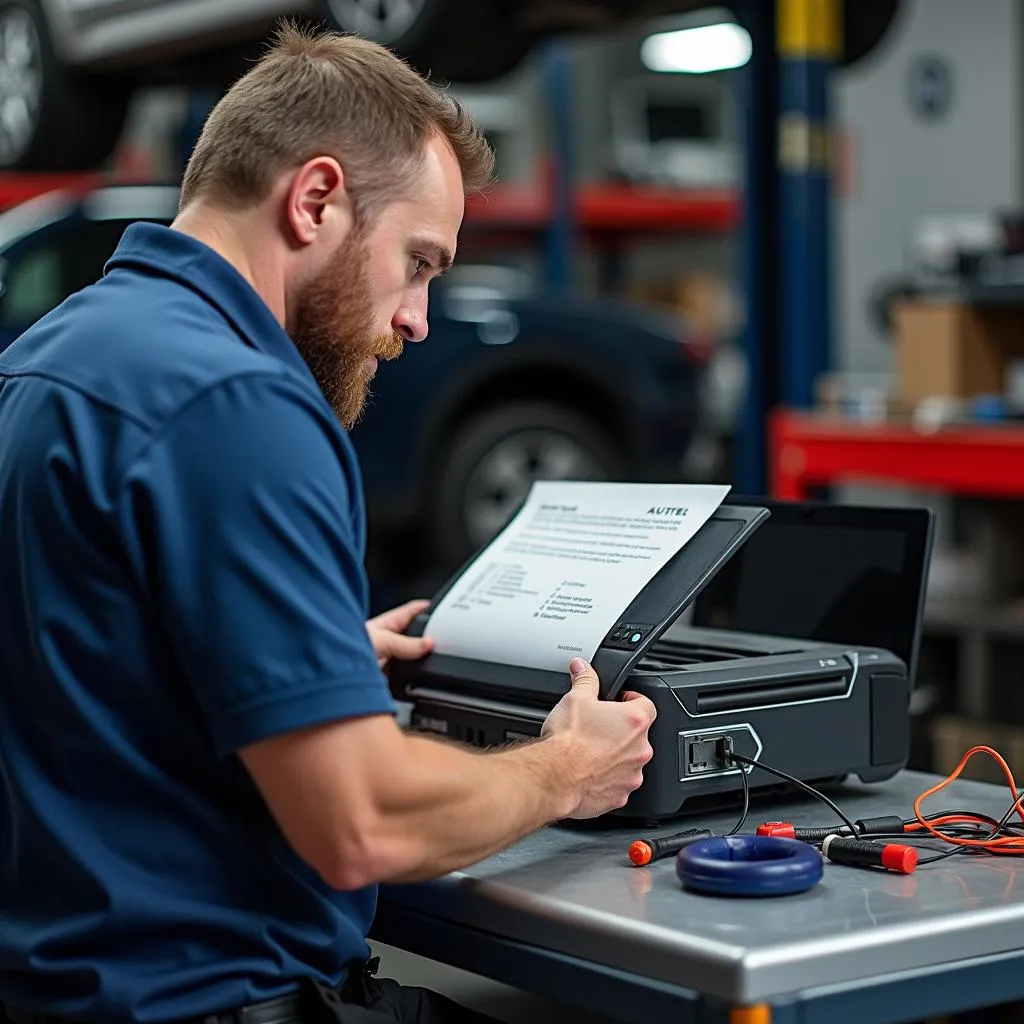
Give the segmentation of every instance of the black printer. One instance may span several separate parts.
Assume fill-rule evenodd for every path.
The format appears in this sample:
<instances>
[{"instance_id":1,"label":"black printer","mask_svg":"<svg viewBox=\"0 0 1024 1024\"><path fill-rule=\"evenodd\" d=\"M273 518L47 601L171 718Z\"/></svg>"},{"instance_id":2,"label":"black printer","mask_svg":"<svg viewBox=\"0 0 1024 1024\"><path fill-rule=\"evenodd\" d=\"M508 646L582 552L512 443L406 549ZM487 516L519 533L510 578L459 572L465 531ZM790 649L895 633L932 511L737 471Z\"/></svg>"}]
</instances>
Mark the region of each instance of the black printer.
<instances>
[{"instance_id":1,"label":"black printer","mask_svg":"<svg viewBox=\"0 0 1024 1024\"><path fill-rule=\"evenodd\" d=\"M929 510L758 501L723 504L682 550L635 596L592 658L606 699L614 699L623 688L645 694L659 709L650 737L655 754L645 771L645 781L618 816L656 822L718 803L742 788L741 769L753 791L779 786L779 777L760 768L728 761L728 751L765 763L802 781L821 784L855 775L865 782L884 781L906 766L909 750L909 704L916 668L934 520ZM569 686L568 675L433 654L421 662L396 664L392 682L396 698L411 705L411 727L486 747L537 737L548 712ZM428 609L409 630L421 634L433 609ZM436 605L457 576L434 598Z\"/></svg>"}]
</instances>

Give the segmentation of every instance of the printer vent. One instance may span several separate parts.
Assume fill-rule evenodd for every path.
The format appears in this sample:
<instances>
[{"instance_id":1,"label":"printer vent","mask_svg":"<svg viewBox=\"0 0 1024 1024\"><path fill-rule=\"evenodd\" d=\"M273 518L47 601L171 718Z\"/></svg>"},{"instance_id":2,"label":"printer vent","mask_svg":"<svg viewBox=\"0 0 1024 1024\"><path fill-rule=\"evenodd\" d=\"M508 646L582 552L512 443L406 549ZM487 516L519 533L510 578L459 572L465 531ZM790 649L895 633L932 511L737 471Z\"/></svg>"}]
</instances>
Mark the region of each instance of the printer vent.
<instances>
[{"instance_id":1,"label":"printer vent","mask_svg":"<svg viewBox=\"0 0 1024 1024\"><path fill-rule=\"evenodd\" d=\"M664 639L653 644L649 652L640 662L638 668L643 671L671 671L690 665L707 664L753 657L757 654L748 649L731 648ZM773 654L780 653L774 650Z\"/></svg>"},{"instance_id":2,"label":"printer vent","mask_svg":"<svg viewBox=\"0 0 1024 1024\"><path fill-rule=\"evenodd\" d=\"M842 697L848 692L850 680L842 674L835 674L782 681L777 679L765 680L763 684L748 682L743 685L730 688L718 686L699 691L696 696L696 713L724 713L746 710L751 708L785 704L803 701Z\"/></svg>"}]
</instances>

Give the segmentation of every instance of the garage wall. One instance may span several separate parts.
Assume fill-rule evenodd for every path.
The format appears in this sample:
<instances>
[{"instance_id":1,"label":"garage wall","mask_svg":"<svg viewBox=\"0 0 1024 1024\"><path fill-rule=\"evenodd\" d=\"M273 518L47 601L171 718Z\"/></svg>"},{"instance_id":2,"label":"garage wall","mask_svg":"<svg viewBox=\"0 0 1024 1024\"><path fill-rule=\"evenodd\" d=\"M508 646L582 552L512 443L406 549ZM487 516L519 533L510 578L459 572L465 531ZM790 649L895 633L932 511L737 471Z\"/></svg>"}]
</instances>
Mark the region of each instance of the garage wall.
<instances>
[{"instance_id":1,"label":"garage wall","mask_svg":"<svg viewBox=\"0 0 1024 1024\"><path fill-rule=\"evenodd\" d=\"M884 275L902 270L905 243L917 217L935 213L971 213L1022 203L1024 102L1021 78L1022 6L1021 0L906 0L906 10L884 45L861 64L838 75L834 97L836 115L851 144L851 194L838 197L835 226L836 365L842 370L871 373L889 371L891 360L890 347L869 322L865 303L874 284ZM922 55L939 56L952 68L954 85L952 105L946 117L931 123L916 117L909 102L907 81L913 62Z\"/></svg>"},{"instance_id":2,"label":"garage wall","mask_svg":"<svg viewBox=\"0 0 1024 1024\"><path fill-rule=\"evenodd\" d=\"M614 89L621 83L645 78L664 93L707 102L711 110L720 109L722 137L728 144L741 144L739 116L734 89L736 77L729 74L689 75L653 75L645 69L640 57L641 43L650 32L720 20L714 9L684 17L670 18L632 27L609 39L574 47L578 88L575 106L580 113L577 162L579 175L586 180L605 176L614 165L611 110ZM648 239L644 244L630 246L622 268L629 284L664 280L694 270L707 271L732 282L736 276L737 238L712 234Z\"/></svg>"},{"instance_id":3,"label":"garage wall","mask_svg":"<svg viewBox=\"0 0 1024 1024\"><path fill-rule=\"evenodd\" d=\"M833 98L836 120L847 141L849 166L835 204L834 359L838 369L871 375L887 373L891 366L891 346L870 322L867 301L879 280L903 269L905 245L917 219L924 214L983 211L1024 201L1024 0L906 0L899 20L881 47L861 63L836 75ZM612 161L608 107L613 82L643 74L637 50L648 26L607 38L575 41L570 47L575 107L575 172L583 181L605 177ZM520 107L521 126L505 134L502 169L506 182L529 182L545 148L548 129L539 60L534 60L506 81L466 92L512 96ZM626 279L637 280L699 265L731 279L735 274L735 238L678 238L632 249L626 260ZM911 65L921 56L935 56L947 63L953 74L953 104L945 116L929 122L916 115L907 96ZM728 89L727 76L678 77L676 87L694 92ZM580 284L586 289L593 282L593 266L582 258Z\"/></svg>"},{"instance_id":4,"label":"garage wall","mask_svg":"<svg viewBox=\"0 0 1024 1024\"><path fill-rule=\"evenodd\" d=\"M640 60L640 44L650 31L718 19L714 9L690 16L665 19L615 33L576 37L565 46L572 86L574 177L581 182L606 181L615 171L611 107L613 94L618 83L645 77L686 97L708 97L712 103L722 98L723 129L730 140L736 141L737 114L726 75L688 76L659 76L648 73ZM545 93L543 58L539 51L520 69L502 81L457 90L473 112L490 125L489 113L501 108L500 98L516 108L518 120L507 118L498 146L501 181L515 186L532 182L549 148L551 128ZM661 280L695 268L710 271L729 281L734 277L735 238L714 236L698 237L667 237L626 247L621 268L627 290L639 281ZM584 250L577 255L578 285L583 292L595 288L599 272L592 253ZM519 253L519 263L540 269L540 260Z\"/></svg>"}]
</instances>

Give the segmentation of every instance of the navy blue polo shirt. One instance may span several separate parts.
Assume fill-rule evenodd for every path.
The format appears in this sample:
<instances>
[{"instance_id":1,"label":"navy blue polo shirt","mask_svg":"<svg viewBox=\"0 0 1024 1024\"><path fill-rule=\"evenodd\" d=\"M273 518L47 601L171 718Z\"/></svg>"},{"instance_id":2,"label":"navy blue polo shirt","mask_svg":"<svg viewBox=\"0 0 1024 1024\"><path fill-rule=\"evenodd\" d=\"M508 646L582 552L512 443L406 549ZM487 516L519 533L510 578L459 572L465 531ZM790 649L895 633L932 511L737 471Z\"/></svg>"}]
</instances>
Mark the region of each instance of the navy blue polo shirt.
<instances>
[{"instance_id":1,"label":"navy blue polo shirt","mask_svg":"<svg viewBox=\"0 0 1024 1024\"><path fill-rule=\"evenodd\" d=\"M289 338L245 279L211 249L170 228L137 224L128 229L102 280L70 298L0 355L0 1003L75 1019L162 1022L245 1004L288 991L304 975L336 982L352 959L364 957L377 891L335 892L290 850L234 752L255 741L315 724L395 710L364 625L368 610L361 483L352 447Z\"/></svg>"}]
</instances>

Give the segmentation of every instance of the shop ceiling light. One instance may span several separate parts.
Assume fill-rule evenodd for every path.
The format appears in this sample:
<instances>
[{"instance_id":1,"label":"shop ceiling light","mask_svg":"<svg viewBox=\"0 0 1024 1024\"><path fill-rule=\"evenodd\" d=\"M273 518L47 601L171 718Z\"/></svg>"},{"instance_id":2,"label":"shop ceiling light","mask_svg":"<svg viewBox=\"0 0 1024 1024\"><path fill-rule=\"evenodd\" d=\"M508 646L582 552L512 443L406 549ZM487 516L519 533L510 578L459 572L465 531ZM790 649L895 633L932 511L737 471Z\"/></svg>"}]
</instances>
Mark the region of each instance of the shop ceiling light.
<instances>
[{"instance_id":1,"label":"shop ceiling light","mask_svg":"<svg viewBox=\"0 0 1024 1024\"><path fill-rule=\"evenodd\" d=\"M653 34L641 45L641 59L648 69L655 72L700 74L721 71L741 67L749 61L752 53L752 44L750 34L738 24L724 22L715 24Z\"/></svg>"}]
</instances>

